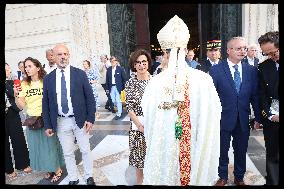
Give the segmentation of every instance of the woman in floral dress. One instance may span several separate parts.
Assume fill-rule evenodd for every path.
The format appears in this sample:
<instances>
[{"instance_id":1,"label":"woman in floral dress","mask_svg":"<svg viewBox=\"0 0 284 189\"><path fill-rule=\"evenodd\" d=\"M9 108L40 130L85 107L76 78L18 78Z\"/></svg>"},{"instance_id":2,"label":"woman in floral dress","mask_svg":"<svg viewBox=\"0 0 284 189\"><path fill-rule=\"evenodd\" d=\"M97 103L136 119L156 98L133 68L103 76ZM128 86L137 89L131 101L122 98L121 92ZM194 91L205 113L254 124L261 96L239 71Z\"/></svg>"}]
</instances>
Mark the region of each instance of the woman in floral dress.
<instances>
[{"instance_id":1,"label":"woman in floral dress","mask_svg":"<svg viewBox=\"0 0 284 189\"><path fill-rule=\"evenodd\" d=\"M97 84L99 79L100 79L100 74L96 66L95 65L92 69L91 66L90 61L86 60L84 60L83 63L84 70L86 73L92 88L94 97L95 97L96 105L96 110L97 112L97 108L100 106L99 101L97 89L96 84Z\"/></svg>"}]
</instances>

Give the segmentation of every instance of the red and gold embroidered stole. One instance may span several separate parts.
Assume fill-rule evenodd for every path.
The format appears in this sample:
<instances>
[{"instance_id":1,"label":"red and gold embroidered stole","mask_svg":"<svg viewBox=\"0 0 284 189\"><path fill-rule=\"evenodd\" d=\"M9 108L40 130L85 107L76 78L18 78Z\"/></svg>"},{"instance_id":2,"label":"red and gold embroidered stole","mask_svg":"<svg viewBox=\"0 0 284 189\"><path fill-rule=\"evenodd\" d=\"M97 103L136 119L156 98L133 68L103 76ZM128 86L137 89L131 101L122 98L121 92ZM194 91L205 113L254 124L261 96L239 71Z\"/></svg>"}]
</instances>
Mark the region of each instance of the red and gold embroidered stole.
<instances>
[{"instance_id":1,"label":"red and gold embroidered stole","mask_svg":"<svg viewBox=\"0 0 284 189\"><path fill-rule=\"evenodd\" d=\"M189 185L190 181L191 162L190 161L190 154L191 134L190 114L189 110L190 104L190 103L188 91L188 82L186 79L185 90L185 99L183 103L183 107L178 109L178 113L182 119L182 137L179 144L180 148L179 156L180 168L180 178L181 184L182 186Z\"/></svg>"}]
</instances>

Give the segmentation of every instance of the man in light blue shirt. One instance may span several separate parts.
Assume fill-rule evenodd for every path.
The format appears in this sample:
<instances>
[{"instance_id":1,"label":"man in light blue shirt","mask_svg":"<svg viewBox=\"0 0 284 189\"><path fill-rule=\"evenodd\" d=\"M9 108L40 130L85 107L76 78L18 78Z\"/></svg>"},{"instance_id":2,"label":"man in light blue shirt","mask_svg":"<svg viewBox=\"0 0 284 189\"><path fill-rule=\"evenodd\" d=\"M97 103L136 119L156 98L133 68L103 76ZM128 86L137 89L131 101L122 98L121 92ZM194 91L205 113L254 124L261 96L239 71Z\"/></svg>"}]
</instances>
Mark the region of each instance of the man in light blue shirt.
<instances>
[{"instance_id":1,"label":"man in light blue shirt","mask_svg":"<svg viewBox=\"0 0 284 189\"><path fill-rule=\"evenodd\" d=\"M190 67L195 68L196 68L196 67L198 64L198 62L194 60L193 59L195 55L194 51L193 50L189 50L185 58L185 60Z\"/></svg>"}]
</instances>

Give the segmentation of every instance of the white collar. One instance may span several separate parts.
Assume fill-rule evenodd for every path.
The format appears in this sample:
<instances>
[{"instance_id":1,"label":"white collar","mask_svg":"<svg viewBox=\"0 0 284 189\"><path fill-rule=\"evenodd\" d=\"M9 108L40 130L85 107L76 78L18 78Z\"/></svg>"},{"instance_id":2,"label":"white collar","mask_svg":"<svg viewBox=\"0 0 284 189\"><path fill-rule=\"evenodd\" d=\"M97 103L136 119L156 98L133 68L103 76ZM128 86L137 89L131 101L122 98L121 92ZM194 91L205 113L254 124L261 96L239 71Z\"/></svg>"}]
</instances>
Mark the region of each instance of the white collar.
<instances>
[{"instance_id":1,"label":"white collar","mask_svg":"<svg viewBox=\"0 0 284 189\"><path fill-rule=\"evenodd\" d=\"M241 61L236 64L232 62L227 58L228 65L231 67L235 66L233 65L238 65L239 68L241 65Z\"/></svg>"}]
</instances>

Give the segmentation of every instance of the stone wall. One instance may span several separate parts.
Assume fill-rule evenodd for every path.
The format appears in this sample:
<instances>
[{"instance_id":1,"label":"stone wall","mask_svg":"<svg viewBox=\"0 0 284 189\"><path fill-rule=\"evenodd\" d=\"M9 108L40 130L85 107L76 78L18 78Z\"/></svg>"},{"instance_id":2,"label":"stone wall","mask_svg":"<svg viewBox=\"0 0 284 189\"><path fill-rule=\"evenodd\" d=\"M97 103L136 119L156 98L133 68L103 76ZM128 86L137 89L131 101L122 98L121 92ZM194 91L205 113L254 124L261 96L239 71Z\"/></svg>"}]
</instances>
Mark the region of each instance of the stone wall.
<instances>
[{"instance_id":1,"label":"stone wall","mask_svg":"<svg viewBox=\"0 0 284 189\"><path fill-rule=\"evenodd\" d=\"M13 71L17 71L17 63L22 60L29 56L38 59L41 63L46 63L45 54L45 49L53 47L57 43L62 43L70 44L68 17L68 10L67 6L63 4L59 5L51 4L52 5L34 4L7 4L5 12L5 59L7 63L11 65Z\"/></svg>"},{"instance_id":2,"label":"stone wall","mask_svg":"<svg viewBox=\"0 0 284 189\"><path fill-rule=\"evenodd\" d=\"M54 47L55 44L60 43L66 44L69 48L71 56L70 61L71 65L78 67L82 67L82 61L85 59L91 59L94 63L98 61L99 54L105 53L110 55L109 44L108 25L107 21L106 6L105 4L75 5L77 4L7 4L5 12L5 61L11 65L13 71L17 71L17 63L29 56L36 58L43 63L47 63L45 56L45 49Z\"/></svg>"}]
</instances>

